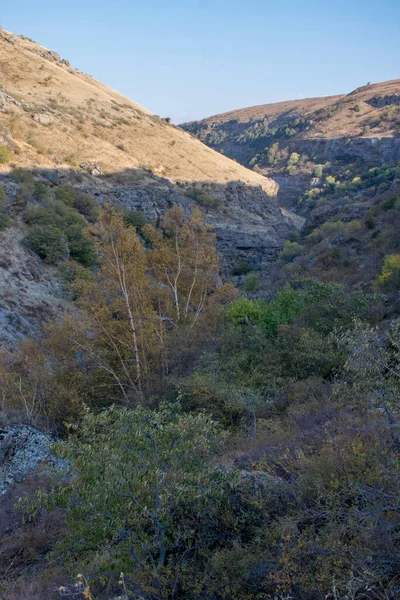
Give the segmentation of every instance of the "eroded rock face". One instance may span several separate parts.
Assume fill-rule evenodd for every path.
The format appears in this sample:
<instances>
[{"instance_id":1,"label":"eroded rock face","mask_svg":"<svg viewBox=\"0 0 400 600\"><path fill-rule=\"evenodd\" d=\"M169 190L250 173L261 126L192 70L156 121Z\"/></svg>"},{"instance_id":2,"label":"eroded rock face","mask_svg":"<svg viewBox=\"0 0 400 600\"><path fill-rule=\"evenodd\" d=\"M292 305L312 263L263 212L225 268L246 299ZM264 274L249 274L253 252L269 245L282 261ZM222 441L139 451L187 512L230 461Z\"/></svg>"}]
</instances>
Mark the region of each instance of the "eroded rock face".
<instances>
[{"instance_id":1,"label":"eroded rock face","mask_svg":"<svg viewBox=\"0 0 400 600\"><path fill-rule=\"evenodd\" d=\"M195 187L221 203L218 208L210 208L185 194L194 186L189 183L177 186L165 181L162 187L151 186L117 187L97 194L99 202L141 211L153 222L158 224L166 210L175 204L183 208L188 215L196 206L204 212L205 220L215 230L217 247L222 257L227 273L239 259L245 259L256 269L264 270L276 257L289 233L300 225L287 214L283 214L274 199L270 198L261 187L252 187L239 182L230 182L225 185L206 183ZM89 194L91 189L86 189Z\"/></svg>"},{"instance_id":2,"label":"eroded rock face","mask_svg":"<svg viewBox=\"0 0 400 600\"><path fill-rule=\"evenodd\" d=\"M71 185L82 192L91 194L100 203L143 212L154 225L159 225L165 212L174 205L181 206L188 216L197 207L203 211L206 222L210 224L216 235L216 246L221 255L225 274L229 275L234 265L241 259L245 260L255 269L266 270L282 248L290 232L302 225L288 213L283 214L275 199L270 197L261 186L251 186L239 181L231 181L226 184L182 182L177 183L158 177L147 171L129 173L118 180L98 172L96 163L81 164L81 171L59 170L53 169L36 173L36 179L45 182L52 194L57 185ZM0 232L0 343L12 347L18 339L40 335L43 325L47 322L62 317L67 303L58 280L56 267L46 264L36 255L28 250L23 242L25 232L22 220L16 219L14 226ZM0 179L11 205L14 200L19 186L4 174Z\"/></svg>"},{"instance_id":3,"label":"eroded rock face","mask_svg":"<svg viewBox=\"0 0 400 600\"><path fill-rule=\"evenodd\" d=\"M33 474L42 466L49 468L57 468L65 470L67 466L65 461L55 458L51 451L50 446L53 440L44 433L33 427L22 425L20 426L12 426L0 427L0 495L4 495L16 484L21 482L29 475Z\"/></svg>"}]
</instances>

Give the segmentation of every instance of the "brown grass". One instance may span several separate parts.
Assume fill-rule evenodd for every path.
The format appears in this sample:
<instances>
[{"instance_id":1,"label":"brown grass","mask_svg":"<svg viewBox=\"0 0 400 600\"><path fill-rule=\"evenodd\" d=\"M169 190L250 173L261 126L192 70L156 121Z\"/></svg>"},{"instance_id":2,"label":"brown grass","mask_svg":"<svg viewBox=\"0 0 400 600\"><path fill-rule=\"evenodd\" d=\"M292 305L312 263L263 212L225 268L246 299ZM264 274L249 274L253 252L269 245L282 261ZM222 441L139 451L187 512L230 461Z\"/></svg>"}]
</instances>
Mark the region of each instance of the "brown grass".
<instances>
[{"instance_id":1,"label":"brown grass","mask_svg":"<svg viewBox=\"0 0 400 600\"><path fill-rule=\"evenodd\" d=\"M60 63L51 62L36 53L45 50L30 40L15 36L13 44L0 36L0 62L2 66L2 85L8 94L22 103L23 107L13 106L13 126L10 122L10 115L0 113L0 131L6 126L11 137L14 133L21 152L12 159L17 166L54 168L57 162L43 150L52 148L54 157L75 155L77 162L97 162L105 173L110 174L136 168L141 164L152 164L156 172L165 175L172 181L213 181L217 183L239 180L252 185L261 185L271 194L276 193L276 184L208 148L189 134L167 123L132 101L93 79ZM47 113L55 119L53 123L46 125L34 122L33 116L38 113ZM26 134L34 130L41 154L26 143ZM122 143L126 151L121 152L118 147Z\"/></svg>"}]
</instances>

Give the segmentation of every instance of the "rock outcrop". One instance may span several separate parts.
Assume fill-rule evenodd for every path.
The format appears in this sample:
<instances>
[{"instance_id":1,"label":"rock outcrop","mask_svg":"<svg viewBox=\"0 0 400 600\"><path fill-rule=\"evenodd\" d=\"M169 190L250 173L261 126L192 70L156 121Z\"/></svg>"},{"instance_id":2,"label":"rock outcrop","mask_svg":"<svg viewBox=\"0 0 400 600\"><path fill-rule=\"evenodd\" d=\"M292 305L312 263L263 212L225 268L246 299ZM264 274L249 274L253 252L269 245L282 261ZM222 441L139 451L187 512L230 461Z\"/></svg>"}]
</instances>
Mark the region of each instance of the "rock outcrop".
<instances>
[{"instance_id":1,"label":"rock outcrop","mask_svg":"<svg viewBox=\"0 0 400 600\"><path fill-rule=\"evenodd\" d=\"M39 468L43 467L48 469L53 468L65 470L67 466L66 462L56 458L51 451L51 444L54 440L50 437L37 429L26 425L10 426L0 427L0 495L6 494L14 485L23 481L26 477L35 473Z\"/></svg>"}]
</instances>

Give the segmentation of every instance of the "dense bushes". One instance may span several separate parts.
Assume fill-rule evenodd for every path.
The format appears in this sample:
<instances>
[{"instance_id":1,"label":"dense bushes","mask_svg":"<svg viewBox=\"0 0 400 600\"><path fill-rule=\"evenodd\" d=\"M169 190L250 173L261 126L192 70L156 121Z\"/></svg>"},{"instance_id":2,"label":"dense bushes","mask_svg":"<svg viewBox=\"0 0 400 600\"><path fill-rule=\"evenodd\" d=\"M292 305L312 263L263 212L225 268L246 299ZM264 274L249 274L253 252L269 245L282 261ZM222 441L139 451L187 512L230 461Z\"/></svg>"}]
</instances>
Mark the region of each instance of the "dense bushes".
<instances>
[{"instance_id":1,"label":"dense bushes","mask_svg":"<svg viewBox=\"0 0 400 600\"><path fill-rule=\"evenodd\" d=\"M157 587L168 581L167 565L190 556L193 545L200 547L208 544L200 530L186 531L194 516L206 518L208 503L218 506L222 499L223 483L230 477L213 467L210 458L221 438L214 423L206 415L183 414L178 405L163 406L157 411L140 408L133 410L112 409L99 415L86 415L78 428L74 428L67 442L58 445L57 454L70 462L75 474L67 486L49 495L45 500L48 507L67 506L67 534L59 541L56 551L63 557L68 556L72 567L78 559L81 565L97 565L96 570L111 569L116 576L122 571L127 572L139 582Z\"/></svg>"},{"instance_id":2,"label":"dense bushes","mask_svg":"<svg viewBox=\"0 0 400 600\"><path fill-rule=\"evenodd\" d=\"M86 217L90 222L95 222L99 215L100 209L98 203L91 195L82 193L69 186L58 186L55 193L56 199L73 208Z\"/></svg>"},{"instance_id":3,"label":"dense bushes","mask_svg":"<svg viewBox=\"0 0 400 600\"><path fill-rule=\"evenodd\" d=\"M29 234L26 237L26 241L30 248L41 258L48 263L56 263L62 260L67 260L69 257L69 252L67 240L60 229L51 225L44 226L42 225L35 225L30 228Z\"/></svg>"},{"instance_id":4,"label":"dense bushes","mask_svg":"<svg viewBox=\"0 0 400 600\"><path fill-rule=\"evenodd\" d=\"M50 263L55 263L70 257L84 266L93 266L96 260L96 254L93 244L89 238L85 236L85 230L88 225L87 221L73 208L60 201L48 199L46 194L41 206L29 207L25 213L25 220L31 227L26 238L27 243L41 258Z\"/></svg>"},{"instance_id":5,"label":"dense bushes","mask_svg":"<svg viewBox=\"0 0 400 600\"><path fill-rule=\"evenodd\" d=\"M214 238L197 211L188 221L176 206L166 214L159 230L148 224L140 211L121 214L106 209L86 238L87 217L91 218L91 201L78 201L74 189L58 187L55 200L46 188L17 173L36 202L23 212L31 237L45 260L56 262L69 254L76 259L58 265L58 277L76 299L73 316L48 328L41 341L26 340L0 358L0 380L3 407L23 411L26 421L59 430L65 438L54 451L69 461L73 477L23 502L24 508L61 511L66 526L51 555L51 564L64 563L73 575L83 572L94 597L105 600L124 593L147 599L251 600L277 598L355 600L396 598L399 594L400 561L398 557L400 486L399 451L400 329L393 317L400 270L398 249L385 253L386 244L397 245L397 200L374 205L374 229L367 228L363 217L343 220L316 220L310 228L286 243L276 268L287 273L302 272L302 260L329 271L325 257L341 262L344 247L365 235L377 248L375 259L386 256L376 283L383 294L367 294L365 284L356 292L342 285L291 275L290 284L271 279L267 298L239 297L231 285L220 286ZM255 293L260 277L242 260L234 269L249 296ZM392 237L374 235L385 219L393 223ZM93 272L86 268L97 254L97 267ZM97 253L90 257L92 239Z\"/></svg>"}]
</instances>

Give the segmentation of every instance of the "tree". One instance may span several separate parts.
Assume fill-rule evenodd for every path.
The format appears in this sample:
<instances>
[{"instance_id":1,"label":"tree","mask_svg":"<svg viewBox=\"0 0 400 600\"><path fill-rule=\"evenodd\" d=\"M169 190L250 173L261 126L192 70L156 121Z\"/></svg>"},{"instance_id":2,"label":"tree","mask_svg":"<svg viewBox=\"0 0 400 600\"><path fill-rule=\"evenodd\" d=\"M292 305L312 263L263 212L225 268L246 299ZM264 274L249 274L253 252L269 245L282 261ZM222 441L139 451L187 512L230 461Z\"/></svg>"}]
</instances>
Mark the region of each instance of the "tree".
<instances>
[{"instance_id":1,"label":"tree","mask_svg":"<svg viewBox=\"0 0 400 600\"><path fill-rule=\"evenodd\" d=\"M152 305L152 289L147 272L145 250L141 241L133 228L125 227L121 216L110 210L106 210L101 216L97 225L92 230L101 262L99 271L95 282L88 286L80 301L81 307L88 311L92 321L92 333L83 340L75 339L75 344L90 354L97 364L99 369L107 372L117 384L126 401L133 396L142 397L145 380L149 373L151 363L158 362L160 351L157 339L163 333L159 331L159 321Z\"/></svg>"},{"instance_id":2,"label":"tree","mask_svg":"<svg viewBox=\"0 0 400 600\"><path fill-rule=\"evenodd\" d=\"M221 497L222 483L230 477L214 467L211 460L222 438L214 422L204 414L183 414L177 404L161 406L158 412L139 407L133 410L114 408L96 415L87 412L79 426L71 426L71 434L65 442L56 445L55 453L70 462L72 477L56 491L39 493L37 504L46 506L50 509L60 506L66 509L67 532L56 548L64 557L66 552L73 567L93 561L98 568L116 572L125 571L136 574L138 579L157 586L173 556L190 557L191 549L203 543L200 530L185 529L185 525L192 512L207 512L207 502L217 502ZM189 513L184 509L191 506Z\"/></svg>"},{"instance_id":3,"label":"tree","mask_svg":"<svg viewBox=\"0 0 400 600\"><path fill-rule=\"evenodd\" d=\"M71 321L72 331L67 335L103 375L107 379L101 384L109 387L109 396L115 399L115 385L119 390L122 398L126 403L143 402L171 371L171 361L181 369L190 357L190 348L198 345L213 325L220 304L232 295L232 286L219 284L219 264L212 233L202 220L200 213L195 211L190 219L186 218L182 210L174 207L164 216L162 232L149 225L143 227L143 233L153 246L147 250L134 228L125 226L122 216L107 208L91 231L97 247L100 268L94 282L86 282L80 290L79 305L90 320L81 327Z\"/></svg>"},{"instance_id":4,"label":"tree","mask_svg":"<svg viewBox=\"0 0 400 600\"><path fill-rule=\"evenodd\" d=\"M218 289L219 282L218 277L219 261L214 242L214 237L209 226L205 225L201 213L197 210L193 211L190 221L186 219L182 208L174 207L165 215L162 225L163 233L155 230L151 225L144 227L144 231L152 243L152 249L148 255L148 261L154 278L158 283L156 295L161 317L175 327L184 322L192 329L203 313L209 296Z\"/></svg>"}]
</instances>

